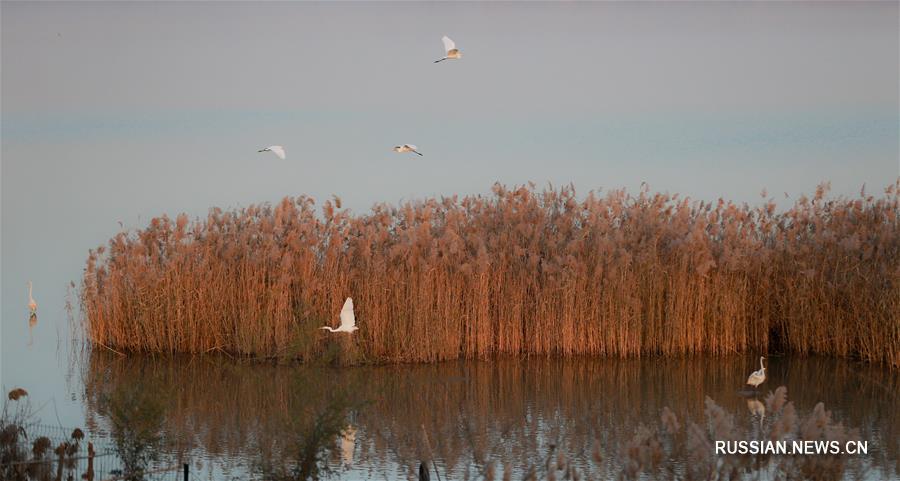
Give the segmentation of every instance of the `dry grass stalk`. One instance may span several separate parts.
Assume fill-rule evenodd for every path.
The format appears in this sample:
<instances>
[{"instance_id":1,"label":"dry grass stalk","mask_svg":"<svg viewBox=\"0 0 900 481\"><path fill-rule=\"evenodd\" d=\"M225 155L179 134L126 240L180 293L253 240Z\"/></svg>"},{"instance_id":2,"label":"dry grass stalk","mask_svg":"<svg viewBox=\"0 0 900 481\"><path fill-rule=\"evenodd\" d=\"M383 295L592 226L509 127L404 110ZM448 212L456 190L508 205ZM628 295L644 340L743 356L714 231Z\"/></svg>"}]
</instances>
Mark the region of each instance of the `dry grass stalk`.
<instances>
[{"instance_id":1,"label":"dry grass stalk","mask_svg":"<svg viewBox=\"0 0 900 481\"><path fill-rule=\"evenodd\" d=\"M828 198L826 184L812 198L800 197L790 209L778 213L771 199L755 207L721 200L711 204L644 190L633 196L621 190L579 199L572 187L541 191L495 185L491 196L431 199L394 206L378 204L366 215L355 215L326 200L320 216L308 196L229 212L213 208L205 219L156 217L144 230L122 232L89 255L80 292L89 339L115 351L180 352L198 353L219 350L234 355L318 359L330 349L327 337L315 328L332 321L346 296L355 298L360 329L354 336L355 362L423 362L502 355L618 356L720 354L778 349L800 353L820 353L900 366L900 180L877 197L861 193L860 198Z\"/></svg>"}]
</instances>

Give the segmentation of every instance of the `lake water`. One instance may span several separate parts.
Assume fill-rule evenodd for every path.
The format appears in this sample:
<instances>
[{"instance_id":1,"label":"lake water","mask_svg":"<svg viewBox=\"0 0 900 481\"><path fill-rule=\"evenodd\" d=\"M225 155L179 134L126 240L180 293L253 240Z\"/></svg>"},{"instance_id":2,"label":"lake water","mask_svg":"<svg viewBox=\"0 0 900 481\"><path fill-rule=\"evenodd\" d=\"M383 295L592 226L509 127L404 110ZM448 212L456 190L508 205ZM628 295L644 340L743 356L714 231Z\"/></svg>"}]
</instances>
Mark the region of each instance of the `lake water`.
<instances>
[{"instance_id":1,"label":"lake water","mask_svg":"<svg viewBox=\"0 0 900 481\"><path fill-rule=\"evenodd\" d=\"M758 396L747 395L742 386L749 372L758 368L757 357L650 359L504 359L433 364L343 368L243 361L220 355L192 356L121 356L107 351L87 350L44 333L22 349L22 360L4 359L4 389L21 386L28 389L38 424L83 428L98 445L113 446L110 401L118 399L151 412L150 419L135 420L163 433L161 464L187 461L198 479L245 479L265 463L278 465L287 453L294 459L300 435L311 433L317 419L335 413L346 424L345 435L333 444L327 463L341 479L405 479L413 476L428 452L423 429L443 479L479 479L487 460L509 465L519 480L532 465L538 466L555 453L562 453L571 464L603 478L614 478L622 469L623 449L640 425L658 426L662 408L669 407L682 422L692 420L706 427L704 399L708 396L734 416L734 423L751 434L758 419L750 409L776 386L784 385L802 418L822 401L835 419L859 432L853 438L868 442L869 452L847 478L896 479L900 470L900 377L886 368L837 359L770 356L766 381ZM682 469L686 459L673 459L671 464Z\"/></svg>"}]
</instances>

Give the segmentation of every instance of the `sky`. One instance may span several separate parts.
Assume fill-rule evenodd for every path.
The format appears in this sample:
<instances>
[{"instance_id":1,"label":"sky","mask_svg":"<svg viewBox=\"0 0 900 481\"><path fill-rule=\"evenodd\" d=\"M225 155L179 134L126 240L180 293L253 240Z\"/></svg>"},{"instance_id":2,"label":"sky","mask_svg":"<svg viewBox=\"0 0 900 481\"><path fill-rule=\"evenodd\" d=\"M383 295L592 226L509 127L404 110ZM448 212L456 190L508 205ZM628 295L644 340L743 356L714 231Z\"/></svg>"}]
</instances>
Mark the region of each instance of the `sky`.
<instances>
[{"instance_id":1,"label":"sky","mask_svg":"<svg viewBox=\"0 0 900 481\"><path fill-rule=\"evenodd\" d=\"M488 193L493 183L573 184L580 191L649 187L701 199L725 198L756 203L763 188L776 198L812 192L821 181L830 181L835 195L856 195L864 183L871 193L900 177L898 2L440 3L142 2L3 2L0 6L0 168L2 303L2 385L28 377L10 361L47 362L20 342L27 331L26 281L33 279L42 317L34 336L54 340L63 323L65 285L79 280L88 249L103 243L123 226L138 227L160 213L202 215L211 207L231 208L307 193L321 202L336 194L356 212L366 212L372 204L433 195ZM441 36L454 38L464 58L433 64L443 54ZM390 148L401 143L416 144L425 157L395 154ZM285 145L286 161L256 150L271 144Z\"/></svg>"}]
</instances>

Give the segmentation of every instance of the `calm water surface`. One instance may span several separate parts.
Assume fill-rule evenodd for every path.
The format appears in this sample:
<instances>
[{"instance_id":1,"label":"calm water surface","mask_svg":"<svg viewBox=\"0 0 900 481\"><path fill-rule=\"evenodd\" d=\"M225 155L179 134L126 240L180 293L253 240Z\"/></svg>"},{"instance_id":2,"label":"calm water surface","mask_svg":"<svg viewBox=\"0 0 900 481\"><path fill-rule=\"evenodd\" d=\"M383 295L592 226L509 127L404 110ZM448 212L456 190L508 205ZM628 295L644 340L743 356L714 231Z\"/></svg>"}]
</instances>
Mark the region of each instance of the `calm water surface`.
<instances>
[{"instance_id":1,"label":"calm water surface","mask_svg":"<svg viewBox=\"0 0 900 481\"><path fill-rule=\"evenodd\" d=\"M611 479L621 470L619 452L639 425L657 425L661 408L668 406L681 417L703 422L704 399L708 396L734 415L738 426L751 426L753 420L742 385L748 373L756 368L751 357L621 360L576 359L572 360L537 359L348 368L316 367L239 361L223 356L120 356L107 352L60 349L57 355L70 357L66 386L67 405L80 408L80 423L95 440L109 439L112 425L104 402L119 396L135 396L160 408L149 423L166 433L162 445L168 460L187 459L201 479L245 479L262 462L277 460L299 432L308 432L317 416L337 404L353 433L336 442L328 463L342 479L404 479L411 476L425 453L421 428L426 429L442 473L449 479L477 479L485 459L509 463L517 473L546 457L554 444L575 463ZM821 401L845 425L859 430L859 439L869 441L868 478L896 480L900 450L900 381L895 373L875 366L824 358L772 357L763 393L783 384L802 417ZM43 423L56 424L54 411L45 406L39 414ZM597 465L591 458L597 446L604 459Z\"/></svg>"}]
</instances>

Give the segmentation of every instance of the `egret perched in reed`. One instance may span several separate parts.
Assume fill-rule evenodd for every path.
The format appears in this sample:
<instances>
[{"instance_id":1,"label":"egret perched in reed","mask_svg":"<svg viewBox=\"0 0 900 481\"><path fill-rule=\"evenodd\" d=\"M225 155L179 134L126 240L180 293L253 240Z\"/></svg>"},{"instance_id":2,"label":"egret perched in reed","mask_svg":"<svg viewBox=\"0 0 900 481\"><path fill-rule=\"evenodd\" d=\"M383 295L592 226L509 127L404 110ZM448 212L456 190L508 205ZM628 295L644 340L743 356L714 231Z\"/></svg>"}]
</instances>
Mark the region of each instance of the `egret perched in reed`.
<instances>
[{"instance_id":1,"label":"egret perched in reed","mask_svg":"<svg viewBox=\"0 0 900 481\"><path fill-rule=\"evenodd\" d=\"M441 38L446 52L446 56L433 62L436 63L449 59L460 59L462 55L460 51L456 47L455 42L445 35Z\"/></svg>"},{"instance_id":2,"label":"egret perched in reed","mask_svg":"<svg viewBox=\"0 0 900 481\"><path fill-rule=\"evenodd\" d=\"M31 314L33 317L36 313L37 308L37 304L35 300L32 296L32 281L28 281L28 293L29 299L28 306Z\"/></svg>"},{"instance_id":3,"label":"egret perched in reed","mask_svg":"<svg viewBox=\"0 0 900 481\"><path fill-rule=\"evenodd\" d=\"M393 149L394 151L399 153L412 152L421 156L424 154L419 153L416 146L412 144L404 144L400 146L395 146Z\"/></svg>"},{"instance_id":4,"label":"egret perched in reed","mask_svg":"<svg viewBox=\"0 0 900 481\"><path fill-rule=\"evenodd\" d=\"M747 384L752 386L756 388L765 381L766 377L765 372L765 368L763 364L764 357L760 357L760 370L754 372L748 377Z\"/></svg>"},{"instance_id":5,"label":"egret perched in reed","mask_svg":"<svg viewBox=\"0 0 900 481\"><path fill-rule=\"evenodd\" d=\"M273 153L281 159L284 160L286 157L286 153L284 147L279 145L273 145L260 150L257 152L266 152L268 151Z\"/></svg>"},{"instance_id":6,"label":"egret perched in reed","mask_svg":"<svg viewBox=\"0 0 900 481\"><path fill-rule=\"evenodd\" d=\"M348 297L345 302L340 313L340 326L336 329L332 328L329 326L323 326L319 329L325 329L331 332L345 332L349 334L359 329L355 324L355 318L353 308L353 299Z\"/></svg>"}]
</instances>

